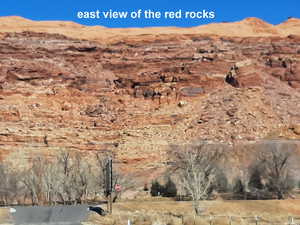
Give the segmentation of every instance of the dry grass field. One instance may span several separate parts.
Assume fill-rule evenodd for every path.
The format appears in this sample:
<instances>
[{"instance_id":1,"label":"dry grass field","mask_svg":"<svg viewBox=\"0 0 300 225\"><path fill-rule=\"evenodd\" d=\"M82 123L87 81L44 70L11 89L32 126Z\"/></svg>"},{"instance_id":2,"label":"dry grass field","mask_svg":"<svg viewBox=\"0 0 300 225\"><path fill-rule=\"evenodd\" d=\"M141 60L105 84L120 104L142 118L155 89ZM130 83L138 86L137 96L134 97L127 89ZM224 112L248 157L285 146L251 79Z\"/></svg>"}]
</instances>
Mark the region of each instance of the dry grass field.
<instances>
[{"instance_id":1,"label":"dry grass field","mask_svg":"<svg viewBox=\"0 0 300 225\"><path fill-rule=\"evenodd\" d=\"M9 208L0 208L0 224L2 225L6 225L10 223L11 221L10 215Z\"/></svg>"},{"instance_id":2,"label":"dry grass field","mask_svg":"<svg viewBox=\"0 0 300 225\"><path fill-rule=\"evenodd\" d=\"M177 202L170 200L168 201L160 199L155 200L145 200L141 201L135 200L115 203L113 206L113 214L102 217L95 213L91 213L87 221L83 225L128 225L128 219L131 225L245 225L256 224L261 225L274 224L292 224L289 218L294 217L294 225L300 224L300 200L284 200L246 201L242 200L238 201L203 201L203 216L195 216L193 211L191 202ZM10 220L9 210L6 208L0 208L0 225L9 224ZM255 216L261 217L258 221L255 221ZM107 207L101 206L105 209Z\"/></svg>"},{"instance_id":3,"label":"dry grass field","mask_svg":"<svg viewBox=\"0 0 300 225\"><path fill-rule=\"evenodd\" d=\"M88 220L87 225L95 225L99 224L104 225L127 225L129 219L132 225L200 225L204 224L211 225L222 225L229 224L233 225L248 224L256 224L255 216L261 217L257 222L257 224L289 224L289 218L293 217L295 224L300 224L300 200L288 200L246 201L240 200L242 201L203 201L203 216L199 216L195 217L192 207L191 202L157 201L131 201L116 203L114 205L113 215L102 217L96 214L92 213Z\"/></svg>"}]
</instances>

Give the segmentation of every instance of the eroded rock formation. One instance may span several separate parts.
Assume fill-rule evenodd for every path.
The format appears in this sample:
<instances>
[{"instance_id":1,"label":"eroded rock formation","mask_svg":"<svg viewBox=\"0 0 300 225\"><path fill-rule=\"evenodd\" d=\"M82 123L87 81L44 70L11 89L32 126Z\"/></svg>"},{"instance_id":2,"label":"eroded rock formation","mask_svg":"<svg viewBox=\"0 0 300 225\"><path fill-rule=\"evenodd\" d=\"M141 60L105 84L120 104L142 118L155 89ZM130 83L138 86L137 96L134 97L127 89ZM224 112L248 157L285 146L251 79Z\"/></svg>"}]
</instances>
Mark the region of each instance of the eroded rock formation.
<instances>
[{"instance_id":1,"label":"eroded rock formation","mask_svg":"<svg viewBox=\"0 0 300 225\"><path fill-rule=\"evenodd\" d=\"M184 144L196 139L205 139L229 143L266 138L299 138L300 110L300 38L295 35L284 37L275 36L263 37L224 37L198 34L136 35L122 41L101 42L71 38L64 35L26 31L19 33L3 33L0 42L0 157L20 162L37 153L52 155L63 149L86 153L108 149L113 150L124 166L124 171L139 171L140 175L163 168L166 157L165 152L170 144Z\"/></svg>"}]
</instances>

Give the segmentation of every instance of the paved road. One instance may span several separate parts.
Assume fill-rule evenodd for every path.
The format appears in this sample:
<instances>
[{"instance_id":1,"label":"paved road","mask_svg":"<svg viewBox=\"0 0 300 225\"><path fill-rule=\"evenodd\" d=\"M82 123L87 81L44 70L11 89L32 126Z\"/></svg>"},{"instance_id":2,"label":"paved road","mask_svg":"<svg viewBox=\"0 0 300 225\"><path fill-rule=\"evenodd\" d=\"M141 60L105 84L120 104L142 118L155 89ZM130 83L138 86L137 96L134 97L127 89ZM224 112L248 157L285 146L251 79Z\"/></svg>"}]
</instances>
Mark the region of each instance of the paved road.
<instances>
[{"instance_id":1,"label":"paved road","mask_svg":"<svg viewBox=\"0 0 300 225\"><path fill-rule=\"evenodd\" d=\"M88 213L89 213L87 205L78 205L76 206L65 206L43 207L39 206L31 207L23 207L19 206L13 207L16 211L12 213L13 222L17 225L57 225L80 225L83 221L87 219Z\"/></svg>"}]
</instances>

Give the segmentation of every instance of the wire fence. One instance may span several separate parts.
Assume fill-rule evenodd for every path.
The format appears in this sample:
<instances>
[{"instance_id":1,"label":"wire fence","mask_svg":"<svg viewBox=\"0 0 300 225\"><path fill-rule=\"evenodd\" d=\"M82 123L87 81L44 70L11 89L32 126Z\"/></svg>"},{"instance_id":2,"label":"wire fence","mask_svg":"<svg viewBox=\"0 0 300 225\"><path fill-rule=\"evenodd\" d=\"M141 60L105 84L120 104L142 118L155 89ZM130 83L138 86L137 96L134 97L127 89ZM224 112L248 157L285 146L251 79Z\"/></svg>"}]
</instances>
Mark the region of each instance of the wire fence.
<instances>
[{"instance_id":1,"label":"wire fence","mask_svg":"<svg viewBox=\"0 0 300 225\"><path fill-rule=\"evenodd\" d=\"M147 220L144 220L141 224L141 221L137 221L134 219L129 217L127 221L127 225L142 225L146 224L159 225L213 225L300 225L300 216L283 216L274 218L265 218L261 216L249 216L227 215L184 215L186 216L180 215L171 215L177 217L177 222L170 222L170 220L163 220L163 217L161 217L161 220L157 218L150 223L142 223ZM124 224L123 222L121 223L114 223L117 224Z\"/></svg>"},{"instance_id":2,"label":"wire fence","mask_svg":"<svg viewBox=\"0 0 300 225\"><path fill-rule=\"evenodd\" d=\"M158 220L150 224L161 225L217 225L300 225L300 216L284 216L268 219L257 215L249 216L227 215L193 215L195 216L172 215L178 218L177 223L171 222L163 222ZM133 219L134 218L129 219L128 217L127 225L139 225L141 224ZM165 214L170 215L171 214Z\"/></svg>"},{"instance_id":3,"label":"wire fence","mask_svg":"<svg viewBox=\"0 0 300 225\"><path fill-rule=\"evenodd\" d=\"M265 225L269 224L274 225L300 225L300 216L291 216L279 217L272 219L268 219L261 216L247 216L227 215L195 215L194 218L194 225L198 224L196 222L198 218L203 218L202 223L200 224L215 225L223 224L234 225L246 225L250 224L259 225ZM184 218L182 216L182 224L186 224L184 222Z\"/></svg>"}]
</instances>

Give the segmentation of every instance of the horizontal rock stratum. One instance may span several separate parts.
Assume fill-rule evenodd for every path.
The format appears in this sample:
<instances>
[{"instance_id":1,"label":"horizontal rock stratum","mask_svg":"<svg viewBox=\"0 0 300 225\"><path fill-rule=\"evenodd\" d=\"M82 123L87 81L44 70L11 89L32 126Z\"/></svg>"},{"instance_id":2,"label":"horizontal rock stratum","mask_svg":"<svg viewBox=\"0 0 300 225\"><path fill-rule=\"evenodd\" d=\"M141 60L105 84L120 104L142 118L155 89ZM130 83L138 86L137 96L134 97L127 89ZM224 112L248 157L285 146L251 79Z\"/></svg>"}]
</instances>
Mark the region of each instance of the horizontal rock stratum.
<instances>
[{"instance_id":1,"label":"horizontal rock stratum","mask_svg":"<svg viewBox=\"0 0 300 225\"><path fill-rule=\"evenodd\" d=\"M236 23L213 24L192 28L156 28L112 29L101 27L87 27L70 22L36 22L17 17L0 18L0 157L22 165L35 154L54 155L60 150L78 151L87 154L108 149L114 151L126 171L138 171L140 175L147 173L154 177L164 167L166 160L166 152L170 144L184 144L199 139L211 140L228 143L274 138L299 139L300 115L300 28L298 19L291 19L279 25L273 26L253 17Z\"/></svg>"}]
</instances>

